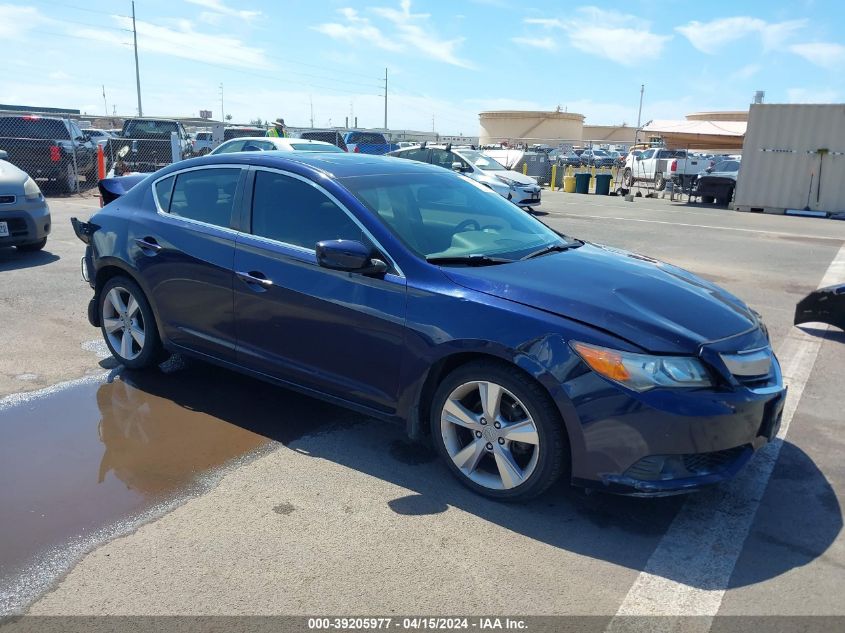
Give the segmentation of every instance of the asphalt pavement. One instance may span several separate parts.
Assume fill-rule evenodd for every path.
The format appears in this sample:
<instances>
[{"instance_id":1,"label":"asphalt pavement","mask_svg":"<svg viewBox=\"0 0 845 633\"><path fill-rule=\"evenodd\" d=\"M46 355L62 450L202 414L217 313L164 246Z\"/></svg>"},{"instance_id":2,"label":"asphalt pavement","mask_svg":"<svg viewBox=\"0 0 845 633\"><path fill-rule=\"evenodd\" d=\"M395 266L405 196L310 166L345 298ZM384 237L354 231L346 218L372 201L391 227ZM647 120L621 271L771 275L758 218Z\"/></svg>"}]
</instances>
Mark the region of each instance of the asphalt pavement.
<instances>
[{"instance_id":1,"label":"asphalt pavement","mask_svg":"<svg viewBox=\"0 0 845 633\"><path fill-rule=\"evenodd\" d=\"M68 217L91 214L97 202L73 197L51 200L54 230L45 252L32 256L0 251L0 313L5 347L0 369L0 425L16 425L29 411L26 428L39 426L39 415L68 418L64 425L88 436L85 460L68 460L44 433L45 452L55 451L86 484L85 500L122 485L136 495L131 501L110 492L121 512L101 512L84 540L70 528L51 531L49 551L33 553L0 589L0 613L61 614L464 614L700 615L704 624L715 615L845 615L845 539L842 535L843 465L842 368L845 364L845 333L832 328L791 326L795 303L823 282L845 281L845 222L755 214L648 199L635 200L545 192L540 219L570 235L639 252L685 267L727 288L765 316L791 391L781 438L762 451L736 481L689 497L638 499L584 493L562 483L530 503L511 505L487 501L460 486L426 448L407 443L402 429L193 362L167 368L166 380L134 375L110 364L84 314L90 291L78 274L83 245L73 237ZM148 462L175 445L193 451L185 429L199 435L206 424L236 429L201 448L212 457L191 462L189 478L170 462L152 470ZM50 504L40 504L44 522L63 523ZM168 472L169 482L149 481L159 472ZM218 450L236 439L237 450ZM59 480L63 466L49 471Z\"/></svg>"}]
</instances>

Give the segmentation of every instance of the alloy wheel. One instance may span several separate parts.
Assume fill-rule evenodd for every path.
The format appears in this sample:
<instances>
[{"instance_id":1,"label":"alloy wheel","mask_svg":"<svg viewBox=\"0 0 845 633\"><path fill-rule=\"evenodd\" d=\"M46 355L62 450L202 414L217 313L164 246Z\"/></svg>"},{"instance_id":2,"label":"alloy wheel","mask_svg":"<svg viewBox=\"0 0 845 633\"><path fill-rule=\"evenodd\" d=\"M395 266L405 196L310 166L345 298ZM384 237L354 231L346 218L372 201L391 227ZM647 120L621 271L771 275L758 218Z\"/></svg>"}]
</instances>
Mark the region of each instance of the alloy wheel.
<instances>
[{"instance_id":1,"label":"alloy wheel","mask_svg":"<svg viewBox=\"0 0 845 633\"><path fill-rule=\"evenodd\" d=\"M449 394L441 410L440 424L444 445L450 458L461 473L475 483L491 490L506 490L517 487L527 481L537 467L540 450L540 442L537 425L522 402L512 393L497 383L486 381L472 381L460 385Z\"/></svg>"},{"instance_id":2,"label":"alloy wheel","mask_svg":"<svg viewBox=\"0 0 845 633\"><path fill-rule=\"evenodd\" d=\"M134 360L143 352L145 340L145 322L139 303L129 290L120 286L114 286L106 295L103 300L102 316L103 326L111 347L124 360Z\"/></svg>"}]
</instances>

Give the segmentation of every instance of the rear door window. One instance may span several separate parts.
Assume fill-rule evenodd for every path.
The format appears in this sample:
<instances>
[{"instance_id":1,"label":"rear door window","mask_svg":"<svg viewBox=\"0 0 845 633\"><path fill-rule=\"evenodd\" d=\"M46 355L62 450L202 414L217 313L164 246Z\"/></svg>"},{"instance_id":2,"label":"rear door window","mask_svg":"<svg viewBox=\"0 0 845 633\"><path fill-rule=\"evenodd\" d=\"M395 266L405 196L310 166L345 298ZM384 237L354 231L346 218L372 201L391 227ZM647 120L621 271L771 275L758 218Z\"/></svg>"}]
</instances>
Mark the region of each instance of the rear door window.
<instances>
[{"instance_id":1,"label":"rear door window","mask_svg":"<svg viewBox=\"0 0 845 633\"><path fill-rule=\"evenodd\" d=\"M242 171L240 168L210 168L188 171L177 175L169 205L169 213L176 216L221 227L228 228L231 224L231 219L238 182Z\"/></svg>"}]
</instances>

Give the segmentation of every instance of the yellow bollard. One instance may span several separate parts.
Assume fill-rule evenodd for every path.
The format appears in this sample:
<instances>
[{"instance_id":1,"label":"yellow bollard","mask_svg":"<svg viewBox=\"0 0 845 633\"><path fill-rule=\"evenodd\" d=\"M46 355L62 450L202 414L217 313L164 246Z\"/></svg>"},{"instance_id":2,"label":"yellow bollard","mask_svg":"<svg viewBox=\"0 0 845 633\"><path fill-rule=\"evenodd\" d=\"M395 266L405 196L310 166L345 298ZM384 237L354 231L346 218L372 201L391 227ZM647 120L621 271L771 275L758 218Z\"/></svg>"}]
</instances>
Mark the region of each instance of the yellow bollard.
<instances>
[{"instance_id":1,"label":"yellow bollard","mask_svg":"<svg viewBox=\"0 0 845 633\"><path fill-rule=\"evenodd\" d=\"M523 175L527 175L527 163L525 163L524 162L522 171Z\"/></svg>"},{"instance_id":2,"label":"yellow bollard","mask_svg":"<svg viewBox=\"0 0 845 633\"><path fill-rule=\"evenodd\" d=\"M550 187L551 191L554 191L556 186L557 168L557 164L553 164L551 170L551 178Z\"/></svg>"}]
</instances>

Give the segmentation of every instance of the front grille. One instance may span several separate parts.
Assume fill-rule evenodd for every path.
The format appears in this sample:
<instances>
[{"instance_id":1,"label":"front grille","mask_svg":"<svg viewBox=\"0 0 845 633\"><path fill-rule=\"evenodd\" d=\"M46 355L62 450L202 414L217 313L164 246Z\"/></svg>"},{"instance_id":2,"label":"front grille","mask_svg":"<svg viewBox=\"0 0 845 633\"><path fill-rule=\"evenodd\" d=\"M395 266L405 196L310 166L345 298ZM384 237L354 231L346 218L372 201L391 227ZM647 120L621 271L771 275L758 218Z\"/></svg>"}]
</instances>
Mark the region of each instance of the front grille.
<instances>
[{"instance_id":1,"label":"front grille","mask_svg":"<svg viewBox=\"0 0 845 633\"><path fill-rule=\"evenodd\" d=\"M744 455L752 449L746 445L714 452L674 455L652 455L641 459L625 471L624 476L630 478L643 481L662 481L717 474L726 470Z\"/></svg>"},{"instance_id":2,"label":"front grille","mask_svg":"<svg viewBox=\"0 0 845 633\"><path fill-rule=\"evenodd\" d=\"M687 470L693 474L702 475L720 471L735 461L746 449L743 445L729 449L707 453L689 454L683 456L683 463Z\"/></svg>"},{"instance_id":3,"label":"front grille","mask_svg":"<svg viewBox=\"0 0 845 633\"><path fill-rule=\"evenodd\" d=\"M12 195L0 195L0 204L14 204L16 200L16 196Z\"/></svg>"},{"instance_id":4,"label":"front grille","mask_svg":"<svg viewBox=\"0 0 845 633\"><path fill-rule=\"evenodd\" d=\"M4 218L0 215L0 221L5 221L8 225L10 237L21 237L27 235L27 225L24 219L20 218Z\"/></svg>"}]
</instances>

